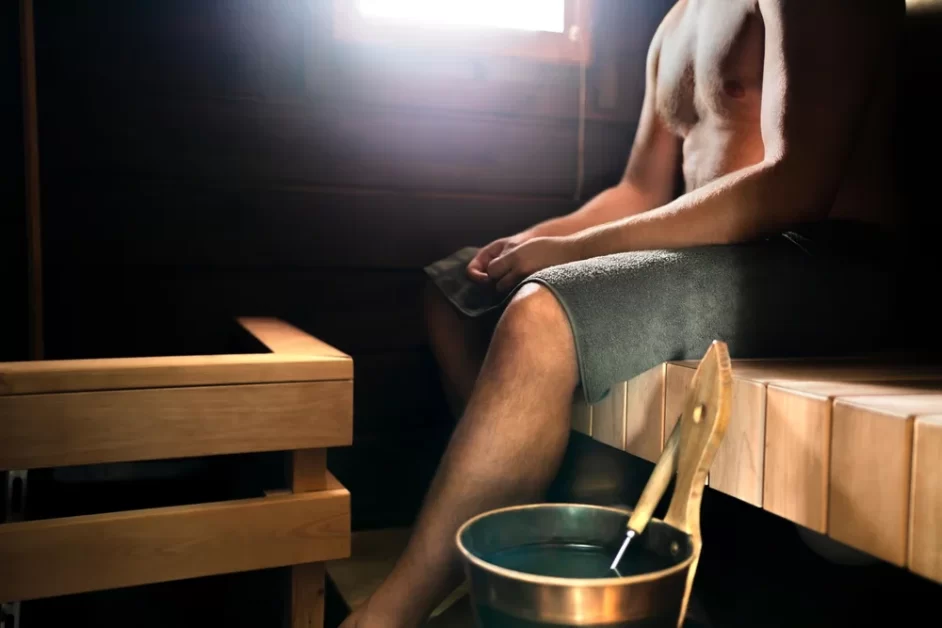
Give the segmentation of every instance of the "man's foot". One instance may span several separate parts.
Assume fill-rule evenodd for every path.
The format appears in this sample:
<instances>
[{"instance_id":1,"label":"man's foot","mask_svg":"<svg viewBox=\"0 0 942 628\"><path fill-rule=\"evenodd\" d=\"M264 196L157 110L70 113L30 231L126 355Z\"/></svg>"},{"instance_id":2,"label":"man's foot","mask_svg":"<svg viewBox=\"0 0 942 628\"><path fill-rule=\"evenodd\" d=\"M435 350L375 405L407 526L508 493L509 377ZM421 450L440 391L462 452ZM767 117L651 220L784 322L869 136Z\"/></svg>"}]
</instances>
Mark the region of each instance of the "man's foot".
<instances>
[{"instance_id":1,"label":"man's foot","mask_svg":"<svg viewBox=\"0 0 942 628\"><path fill-rule=\"evenodd\" d=\"M361 624L361 620L366 606L364 605L356 609L341 623L340 628L359 628Z\"/></svg>"},{"instance_id":2,"label":"man's foot","mask_svg":"<svg viewBox=\"0 0 942 628\"><path fill-rule=\"evenodd\" d=\"M382 609L375 599L371 597L357 608L353 610L340 626L340 628L415 628L407 622L403 622L402 618L397 613Z\"/></svg>"}]
</instances>

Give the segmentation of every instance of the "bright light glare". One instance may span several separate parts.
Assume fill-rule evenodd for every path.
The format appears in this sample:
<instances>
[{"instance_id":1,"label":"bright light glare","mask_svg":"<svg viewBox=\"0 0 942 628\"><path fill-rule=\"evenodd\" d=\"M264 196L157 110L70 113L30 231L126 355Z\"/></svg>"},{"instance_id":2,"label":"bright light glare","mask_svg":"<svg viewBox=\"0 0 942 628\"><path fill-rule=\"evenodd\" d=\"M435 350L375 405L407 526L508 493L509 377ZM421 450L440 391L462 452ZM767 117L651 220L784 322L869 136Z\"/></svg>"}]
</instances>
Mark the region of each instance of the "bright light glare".
<instances>
[{"instance_id":1,"label":"bright light glare","mask_svg":"<svg viewBox=\"0 0 942 628\"><path fill-rule=\"evenodd\" d=\"M357 0L357 8L363 16L409 22L424 26L483 27L563 33L565 28L565 0Z\"/></svg>"}]
</instances>

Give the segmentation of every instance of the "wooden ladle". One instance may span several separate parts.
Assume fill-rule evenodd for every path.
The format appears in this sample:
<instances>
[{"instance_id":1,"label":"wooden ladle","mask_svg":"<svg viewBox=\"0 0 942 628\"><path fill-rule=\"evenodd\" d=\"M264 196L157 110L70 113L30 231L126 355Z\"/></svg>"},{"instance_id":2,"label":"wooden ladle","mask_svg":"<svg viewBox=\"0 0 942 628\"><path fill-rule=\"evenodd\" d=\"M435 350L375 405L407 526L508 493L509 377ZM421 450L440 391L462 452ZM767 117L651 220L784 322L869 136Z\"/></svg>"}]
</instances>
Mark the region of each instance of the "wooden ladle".
<instances>
[{"instance_id":1,"label":"wooden ladle","mask_svg":"<svg viewBox=\"0 0 942 628\"><path fill-rule=\"evenodd\" d=\"M697 368L685 400L683 412L675 426L627 524L628 532L611 568L615 569L632 539L643 532L675 473L678 481L664 522L690 535L693 543L694 561L688 573L687 587L680 616L684 617L702 545L699 515L702 497L709 469L727 429L731 407L732 372L727 345L715 340Z\"/></svg>"}]
</instances>

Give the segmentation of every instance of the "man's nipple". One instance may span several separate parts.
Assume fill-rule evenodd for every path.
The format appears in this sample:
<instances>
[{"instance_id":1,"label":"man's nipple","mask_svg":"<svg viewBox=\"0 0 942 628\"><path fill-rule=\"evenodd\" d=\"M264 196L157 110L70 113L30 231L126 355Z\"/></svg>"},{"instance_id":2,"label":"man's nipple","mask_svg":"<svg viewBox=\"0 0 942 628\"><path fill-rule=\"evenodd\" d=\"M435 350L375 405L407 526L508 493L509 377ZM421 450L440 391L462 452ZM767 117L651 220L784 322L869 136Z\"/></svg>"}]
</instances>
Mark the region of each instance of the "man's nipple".
<instances>
[{"instance_id":1,"label":"man's nipple","mask_svg":"<svg viewBox=\"0 0 942 628\"><path fill-rule=\"evenodd\" d=\"M728 79L723 81L723 90L730 97L738 99L742 98L745 94L745 90L742 84L738 81L732 79Z\"/></svg>"}]
</instances>

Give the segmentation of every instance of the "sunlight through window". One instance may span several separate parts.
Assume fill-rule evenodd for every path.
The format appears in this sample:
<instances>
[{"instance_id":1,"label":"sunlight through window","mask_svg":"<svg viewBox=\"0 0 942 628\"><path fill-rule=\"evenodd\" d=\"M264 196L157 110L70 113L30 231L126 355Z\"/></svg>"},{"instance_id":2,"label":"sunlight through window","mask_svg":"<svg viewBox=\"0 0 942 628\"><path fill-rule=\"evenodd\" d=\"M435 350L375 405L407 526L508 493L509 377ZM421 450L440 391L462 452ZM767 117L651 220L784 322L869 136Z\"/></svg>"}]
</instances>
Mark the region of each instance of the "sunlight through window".
<instances>
[{"instance_id":1,"label":"sunlight through window","mask_svg":"<svg viewBox=\"0 0 942 628\"><path fill-rule=\"evenodd\" d=\"M364 17L400 21L426 27L479 27L562 33L565 29L565 0L357 0L357 8Z\"/></svg>"}]
</instances>

